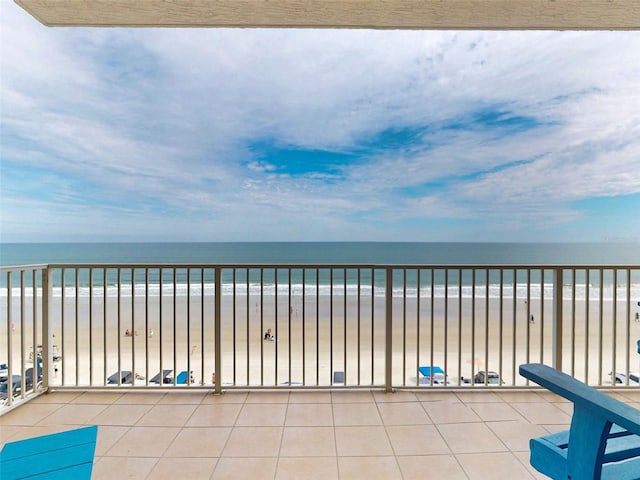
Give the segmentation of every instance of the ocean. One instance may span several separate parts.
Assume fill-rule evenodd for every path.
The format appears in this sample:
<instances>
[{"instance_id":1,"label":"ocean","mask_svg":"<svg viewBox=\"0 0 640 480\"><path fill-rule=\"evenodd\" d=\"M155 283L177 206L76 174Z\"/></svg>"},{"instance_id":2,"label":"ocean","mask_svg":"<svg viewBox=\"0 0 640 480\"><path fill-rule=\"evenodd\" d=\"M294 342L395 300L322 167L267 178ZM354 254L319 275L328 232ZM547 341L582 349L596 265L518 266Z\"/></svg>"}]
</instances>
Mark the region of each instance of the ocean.
<instances>
[{"instance_id":1,"label":"ocean","mask_svg":"<svg viewBox=\"0 0 640 480\"><path fill-rule=\"evenodd\" d=\"M0 266L46 264L120 264L273 265L366 265L379 267L360 270L361 289L374 291L375 296L384 296L385 286L384 265L441 265L467 267L445 274L444 269L424 270L418 277L417 270L397 271L394 277L394 290L398 296L431 296L431 282L434 296L443 297L446 289L450 299L461 293L465 297L471 297L475 275L476 296L481 296L488 279L490 297L496 296L500 288L500 272L496 270L475 272L469 267L478 266L632 266L639 267L631 272L632 293L640 296L640 243L402 243L370 242L257 242L253 243L52 243L48 244L26 243L0 244ZM78 269L78 278L72 268L65 272L65 286L79 285L78 295L89 296L90 282L96 296L103 294L101 289L95 293L95 287L107 285L107 296L115 295L119 283L121 295L172 295L175 283L176 295L199 294L198 289L205 288L205 294L213 293L213 269L203 270L144 268L115 270L99 268L89 274L89 269ZM345 295L357 294L358 270L353 268L343 270L313 269L283 269L224 270L222 280L223 294L262 292L267 295L287 294L291 283L291 295L329 294L331 290L343 288ZM552 271L533 268L530 273L529 298L552 298ZM527 298L527 271L523 269L503 271L504 296L509 297L515 288L517 298ZM576 274L577 298L585 298L590 285L597 296L600 279L598 271L579 270ZM606 298L612 298L615 285L622 295L626 288L623 276L614 279L613 270L605 270L602 279ZM54 276L54 296L61 283L61 272ZM563 282L568 285L572 280L568 271ZM0 286L7 285L4 276L0 280Z\"/></svg>"},{"instance_id":2,"label":"ocean","mask_svg":"<svg viewBox=\"0 0 640 480\"><path fill-rule=\"evenodd\" d=\"M256 242L252 243L45 243L0 243L0 266L46 263L143 263L248 264L336 264L455 265L640 265L640 243L408 243L368 242Z\"/></svg>"}]
</instances>

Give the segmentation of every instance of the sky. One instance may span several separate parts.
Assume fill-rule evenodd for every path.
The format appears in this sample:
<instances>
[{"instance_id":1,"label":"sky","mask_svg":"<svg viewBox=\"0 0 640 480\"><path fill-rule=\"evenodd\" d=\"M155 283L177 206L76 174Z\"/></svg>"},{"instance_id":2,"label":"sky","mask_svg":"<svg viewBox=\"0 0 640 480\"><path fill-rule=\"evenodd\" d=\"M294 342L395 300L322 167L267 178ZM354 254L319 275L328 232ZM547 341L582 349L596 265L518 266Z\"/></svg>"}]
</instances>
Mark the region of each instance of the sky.
<instances>
[{"instance_id":1,"label":"sky","mask_svg":"<svg viewBox=\"0 0 640 480\"><path fill-rule=\"evenodd\" d=\"M640 240L640 32L539 32L232 29L105 29L44 27L11 1L0 0L0 242L86 241L441 241L536 242Z\"/></svg>"}]
</instances>

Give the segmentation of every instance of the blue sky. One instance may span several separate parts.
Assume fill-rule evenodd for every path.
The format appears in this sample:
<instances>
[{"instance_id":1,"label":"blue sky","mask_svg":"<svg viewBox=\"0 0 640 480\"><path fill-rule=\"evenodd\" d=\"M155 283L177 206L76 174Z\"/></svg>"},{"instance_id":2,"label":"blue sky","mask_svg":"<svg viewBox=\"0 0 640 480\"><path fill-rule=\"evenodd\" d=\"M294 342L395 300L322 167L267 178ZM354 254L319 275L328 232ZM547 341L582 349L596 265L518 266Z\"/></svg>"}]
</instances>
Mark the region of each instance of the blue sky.
<instances>
[{"instance_id":1,"label":"blue sky","mask_svg":"<svg viewBox=\"0 0 640 480\"><path fill-rule=\"evenodd\" d=\"M640 240L640 32L448 32L341 30L47 29L10 1L0 1L0 241L260 241L264 240L485 241L563 241Z\"/></svg>"}]
</instances>

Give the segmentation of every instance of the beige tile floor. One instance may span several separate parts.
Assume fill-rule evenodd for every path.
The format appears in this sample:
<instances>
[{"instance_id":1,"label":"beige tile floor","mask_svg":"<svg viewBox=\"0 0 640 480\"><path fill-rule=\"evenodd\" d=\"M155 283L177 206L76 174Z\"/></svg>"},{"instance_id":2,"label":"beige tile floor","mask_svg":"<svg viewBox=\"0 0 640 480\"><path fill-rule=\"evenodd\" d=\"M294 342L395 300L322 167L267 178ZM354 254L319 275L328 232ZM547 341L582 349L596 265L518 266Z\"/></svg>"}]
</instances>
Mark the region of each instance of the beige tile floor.
<instances>
[{"instance_id":1,"label":"beige tile floor","mask_svg":"<svg viewBox=\"0 0 640 480\"><path fill-rule=\"evenodd\" d=\"M528 465L528 438L568 428L572 406L560 398L541 391L480 392L405 391L389 394L375 391L297 392L228 392L218 396L207 392L55 393L40 396L0 417L0 443L60 431L88 424L99 425L93 476L95 480L121 478L144 479L332 479L423 479L452 480L532 479L543 478ZM620 399L633 404L640 401L640 394L617 394Z\"/></svg>"}]
</instances>

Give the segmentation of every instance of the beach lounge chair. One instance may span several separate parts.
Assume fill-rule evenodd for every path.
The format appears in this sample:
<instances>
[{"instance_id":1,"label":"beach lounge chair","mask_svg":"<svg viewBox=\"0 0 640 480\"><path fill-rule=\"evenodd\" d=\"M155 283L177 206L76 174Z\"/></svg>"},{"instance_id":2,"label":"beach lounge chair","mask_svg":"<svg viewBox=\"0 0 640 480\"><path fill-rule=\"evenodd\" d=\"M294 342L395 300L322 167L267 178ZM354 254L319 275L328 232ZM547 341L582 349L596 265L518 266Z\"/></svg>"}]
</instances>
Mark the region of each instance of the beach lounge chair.
<instances>
[{"instance_id":1,"label":"beach lounge chair","mask_svg":"<svg viewBox=\"0 0 640 480\"><path fill-rule=\"evenodd\" d=\"M478 371L474 377L474 384L485 384L485 382L490 385L499 385L505 383L501 379L498 373L493 371Z\"/></svg>"},{"instance_id":2,"label":"beach lounge chair","mask_svg":"<svg viewBox=\"0 0 640 480\"><path fill-rule=\"evenodd\" d=\"M149 383L160 384L167 384L172 383L171 377L171 373L174 371L170 369L163 369L162 374L160 373L156 374L154 377L149 380Z\"/></svg>"},{"instance_id":3,"label":"beach lounge chair","mask_svg":"<svg viewBox=\"0 0 640 480\"><path fill-rule=\"evenodd\" d=\"M124 370L120 372L116 372L110 376L109 376L107 380L107 384L118 384L119 374L120 376L120 384L132 384L133 382L132 372Z\"/></svg>"},{"instance_id":4,"label":"beach lounge chair","mask_svg":"<svg viewBox=\"0 0 640 480\"><path fill-rule=\"evenodd\" d=\"M13 397L19 396L21 389L21 376L13 373L11 384L12 391ZM9 385L8 378L5 378L3 382L0 382L0 392L5 394L5 401L8 396Z\"/></svg>"},{"instance_id":5,"label":"beach lounge chair","mask_svg":"<svg viewBox=\"0 0 640 480\"><path fill-rule=\"evenodd\" d=\"M28 390L34 387L34 384L37 388L42 382L42 366L37 366L37 378L35 382L33 376L33 367L28 368L25 372L25 382L27 390Z\"/></svg>"},{"instance_id":6,"label":"beach lounge chair","mask_svg":"<svg viewBox=\"0 0 640 480\"><path fill-rule=\"evenodd\" d=\"M419 384L424 385L429 385L433 382L433 385L445 385L449 383L447 379L446 375L444 371L441 367L437 366L419 366L419 372L424 377L419 379Z\"/></svg>"},{"instance_id":7,"label":"beach lounge chair","mask_svg":"<svg viewBox=\"0 0 640 480\"><path fill-rule=\"evenodd\" d=\"M98 426L90 426L68 431L6 443L0 453L0 479L5 480L24 478L53 479L90 479L93 465L97 435Z\"/></svg>"},{"instance_id":8,"label":"beach lounge chair","mask_svg":"<svg viewBox=\"0 0 640 480\"><path fill-rule=\"evenodd\" d=\"M176 378L176 384L185 384L194 383L191 381L190 383L190 373L186 371L181 371Z\"/></svg>"}]
</instances>

